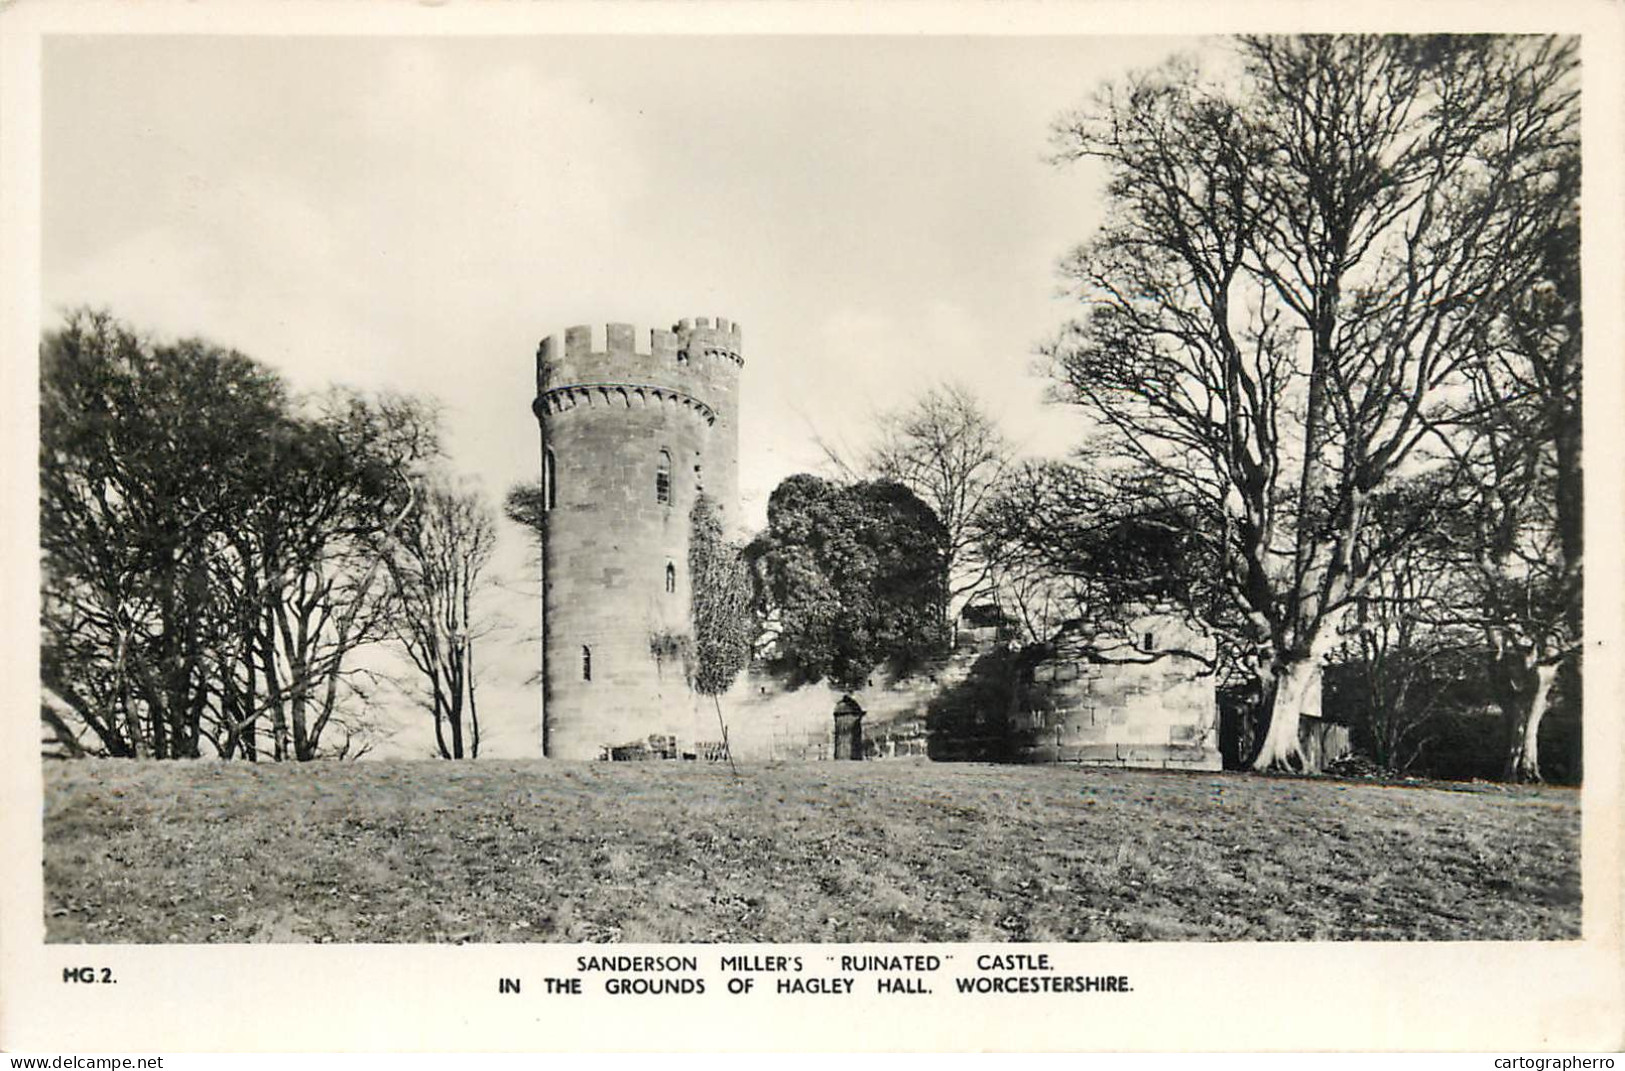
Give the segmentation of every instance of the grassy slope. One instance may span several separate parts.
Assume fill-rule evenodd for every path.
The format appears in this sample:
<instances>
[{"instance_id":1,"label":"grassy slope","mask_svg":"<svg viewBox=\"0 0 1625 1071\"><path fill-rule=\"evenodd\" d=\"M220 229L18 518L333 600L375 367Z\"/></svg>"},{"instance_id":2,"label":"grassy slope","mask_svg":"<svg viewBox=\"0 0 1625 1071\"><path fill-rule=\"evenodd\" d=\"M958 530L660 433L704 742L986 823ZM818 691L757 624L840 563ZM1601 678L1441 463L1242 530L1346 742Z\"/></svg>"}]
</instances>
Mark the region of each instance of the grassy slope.
<instances>
[{"instance_id":1,"label":"grassy slope","mask_svg":"<svg viewBox=\"0 0 1625 1071\"><path fill-rule=\"evenodd\" d=\"M312 765L53 763L46 771L45 867L48 938L67 942L424 941L804 941L1466 939L1575 938L1580 926L1578 795L1574 791L1417 788L1230 775L898 762L741 767L736 781L725 767L672 763L583 765L487 762Z\"/></svg>"}]
</instances>

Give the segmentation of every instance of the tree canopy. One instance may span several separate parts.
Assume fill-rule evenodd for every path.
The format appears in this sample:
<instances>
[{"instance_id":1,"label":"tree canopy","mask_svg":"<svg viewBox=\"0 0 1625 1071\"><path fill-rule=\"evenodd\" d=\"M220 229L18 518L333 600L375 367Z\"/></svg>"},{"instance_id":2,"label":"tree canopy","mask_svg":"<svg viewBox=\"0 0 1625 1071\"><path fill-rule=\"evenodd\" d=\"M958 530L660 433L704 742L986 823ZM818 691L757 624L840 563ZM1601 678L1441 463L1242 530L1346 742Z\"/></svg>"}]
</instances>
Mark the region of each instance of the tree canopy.
<instances>
[{"instance_id":1,"label":"tree canopy","mask_svg":"<svg viewBox=\"0 0 1625 1071\"><path fill-rule=\"evenodd\" d=\"M835 482L802 473L783 480L769 499L767 528L750 547L761 615L768 623L777 662L799 680L827 679L845 691L863 687L876 667L885 662L905 669L944 649L947 638L940 611L946 586L947 533L937 515L909 489L890 481Z\"/></svg>"},{"instance_id":2,"label":"tree canopy","mask_svg":"<svg viewBox=\"0 0 1625 1071\"><path fill-rule=\"evenodd\" d=\"M1266 698L1270 726L1255 761L1260 768L1300 765L1298 717L1314 713L1322 662L1377 569L1414 534L1398 528L1372 539L1372 501L1439 458L1436 422L1468 385L1470 365L1492 346L1497 323L1542 276L1553 225L1568 205L1556 190L1560 159L1577 139L1576 41L1545 38L1337 36L1241 38L1222 79L1183 58L1105 89L1093 106L1062 117L1053 128L1057 161L1097 160L1107 168L1108 224L1064 262L1063 273L1086 308L1048 349L1060 399L1081 406L1092 419L1097 447L1145 478L1125 484L1147 498L1122 512L1167 516L1166 505L1185 508L1219 568L1216 579L1246 631L1246 656Z\"/></svg>"},{"instance_id":3,"label":"tree canopy","mask_svg":"<svg viewBox=\"0 0 1625 1071\"><path fill-rule=\"evenodd\" d=\"M417 506L416 481L438 449L433 413L416 400L332 391L311 399L295 398L275 373L240 353L199 340L154 342L105 313L79 311L44 339L41 351L40 517L42 556L42 718L57 753L166 758L196 757L210 750L223 757L298 759L357 753L364 748L370 678L353 655L386 635L386 588L379 575L386 544Z\"/></svg>"}]
</instances>

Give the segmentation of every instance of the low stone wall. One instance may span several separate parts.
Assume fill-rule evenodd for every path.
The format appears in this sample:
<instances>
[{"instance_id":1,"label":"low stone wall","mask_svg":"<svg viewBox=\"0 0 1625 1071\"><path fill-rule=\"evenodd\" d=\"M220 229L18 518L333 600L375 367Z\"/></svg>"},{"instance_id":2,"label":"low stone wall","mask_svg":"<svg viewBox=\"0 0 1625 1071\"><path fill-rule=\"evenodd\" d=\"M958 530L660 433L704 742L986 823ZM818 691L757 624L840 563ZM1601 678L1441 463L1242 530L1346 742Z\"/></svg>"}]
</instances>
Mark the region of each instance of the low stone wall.
<instances>
[{"instance_id":1,"label":"low stone wall","mask_svg":"<svg viewBox=\"0 0 1625 1071\"><path fill-rule=\"evenodd\" d=\"M774 675L758 670L746 672L722 699L730 749L736 758L752 761L799 761L832 759L834 755L834 708L845 693L823 682L791 688ZM926 754L928 750L927 712L934 699L967 678L976 653L964 648L951 657L929 665L914 674L897 680L878 673L870 686L849 693L866 712L862 724L865 758L876 759Z\"/></svg>"},{"instance_id":2,"label":"low stone wall","mask_svg":"<svg viewBox=\"0 0 1625 1071\"><path fill-rule=\"evenodd\" d=\"M1191 677L1190 669L1171 660L1147 666L1048 664L1037 667L1027 708L1012 717L1016 759L1031 762L1076 762L1104 765L1143 766L1216 770L1223 767L1218 746L1217 709L1210 681Z\"/></svg>"},{"instance_id":3,"label":"low stone wall","mask_svg":"<svg viewBox=\"0 0 1625 1071\"><path fill-rule=\"evenodd\" d=\"M865 711L861 726L865 760L917 757L995 761L1044 762L1214 770L1221 769L1216 692L1201 657L1212 641L1156 618L1135 622L1136 639L1160 640L1165 648L1123 645L1105 648L1064 644L1043 659L1022 658L986 637L963 634L956 652L900 679L878 672L867 686L849 694ZM724 722L730 754L741 761L829 761L835 758L835 708L845 693L822 682L792 688L780 677L758 667L744 673L718 704L694 696L690 732L679 740L681 753L720 760Z\"/></svg>"},{"instance_id":4,"label":"low stone wall","mask_svg":"<svg viewBox=\"0 0 1625 1071\"><path fill-rule=\"evenodd\" d=\"M1033 664L1010 722L1014 760L1030 762L1074 762L1095 765L1221 770L1216 692L1204 660L1212 658L1212 640L1162 619L1147 619L1133 624L1136 643L1118 642L1103 646L1074 643Z\"/></svg>"}]
</instances>

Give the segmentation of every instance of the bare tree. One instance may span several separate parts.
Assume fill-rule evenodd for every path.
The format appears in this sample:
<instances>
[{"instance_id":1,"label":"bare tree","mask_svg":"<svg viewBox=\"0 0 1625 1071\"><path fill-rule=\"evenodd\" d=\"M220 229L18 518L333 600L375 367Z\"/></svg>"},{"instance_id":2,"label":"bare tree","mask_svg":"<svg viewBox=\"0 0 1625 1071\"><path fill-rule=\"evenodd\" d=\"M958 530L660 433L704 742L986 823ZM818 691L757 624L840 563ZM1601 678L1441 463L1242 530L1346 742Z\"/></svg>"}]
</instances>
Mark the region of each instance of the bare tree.
<instances>
[{"instance_id":1,"label":"bare tree","mask_svg":"<svg viewBox=\"0 0 1625 1071\"><path fill-rule=\"evenodd\" d=\"M1470 385L1463 402L1437 424L1460 467L1463 502L1454 523L1443 527L1438 552L1452 563L1459 580L1455 597L1441 612L1481 630L1488 653L1488 679L1503 716L1507 745L1505 775L1510 780L1540 780L1539 730L1561 674L1569 672L1568 700L1580 702L1579 665L1583 632L1583 516L1581 440L1582 335L1579 268L1578 154L1566 153L1555 163L1551 188L1535 192L1552 213L1538 279L1509 305L1485 351L1467 368Z\"/></svg>"},{"instance_id":2,"label":"bare tree","mask_svg":"<svg viewBox=\"0 0 1625 1071\"><path fill-rule=\"evenodd\" d=\"M1216 585L1219 525L1198 515L1202 504L1181 499L1142 473L1112 471L1104 459L1082 455L1069 462L1037 462L1012 468L999 495L991 503L981 527L997 569L999 604L1025 623L1034 641L1050 641L1059 626L1075 622L1111 642L1093 653L1109 660L1153 661L1175 654L1196 659L1226 680L1235 675L1244 628ZM1178 615L1198 633L1216 640L1215 653L1171 647L1145 639L1132 624L1150 612Z\"/></svg>"},{"instance_id":3,"label":"bare tree","mask_svg":"<svg viewBox=\"0 0 1625 1071\"><path fill-rule=\"evenodd\" d=\"M104 313L80 310L45 338L41 351L40 521L43 559L41 667L46 700L41 714L59 741L84 739L90 752L122 757L193 757L221 714L219 678L235 609L217 581L224 537L259 506L259 486L247 477L263 460L258 445L284 421L286 396L276 376L243 355L195 340L157 344Z\"/></svg>"},{"instance_id":4,"label":"bare tree","mask_svg":"<svg viewBox=\"0 0 1625 1071\"><path fill-rule=\"evenodd\" d=\"M383 636L382 547L413 510L413 474L438 451L433 411L418 401L334 391L308 403L295 402L278 375L246 356L199 340L159 343L139 335L105 313L75 312L42 345L40 484L41 488L43 721L60 748L131 757L197 757L210 745L224 758L260 758L262 729L269 728L271 757L303 760L362 751L369 684L354 654ZM323 751L322 738L331 726L344 738Z\"/></svg>"},{"instance_id":5,"label":"bare tree","mask_svg":"<svg viewBox=\"0 0 1625 1071\"><path fill-rule=\"evenodd\" d=\"M930 387L906 406L878 415L875 444L861 457L860 469L869 478L895 481L909 488L936 513L948 534L948 582L942 614L948 622L954 609L988 587L994 567L985 554L987 543L979 534L980 521L1011 461L1012 446L972 392L960 383L944 383ZM827 445L825 451L840 468L848 468Z\"/></svg>"},{"instance_id":6,"label":"bare tree","mask_svg":"<svg viewBox=\"0 0 1625 1071\"><path fill-rule=\"evenodd\" d=\"M275 758L308 761L320 756L323 734L332 723L348 736L346 705L366 702L371 674L353 658L360 648L381 642L390 634L388 587L384 574L391 542L420 507L417 500L422 468L438 456L437 420L431 407L402 396L368 397L334 390L320 400L317 415L280 444L269 478L275 490L253 524L244 530L244 542L259 564L258 585L262 614L254 633Z\"/></svg>"},{"instance_id":7,"label":"bare tree","mask_svg":"<svg viewBox=\"0 0 1625 1071\"><path fill-rule=\"evenodd\" d=\"M1495 320L1537 277L1547 221L1529 193L1549 179L1550 150L1575 134L1575 42L1550 39L1340 36L1240 40L1234 76L1217 82L1183 59L1106 91L1095 110L1065 117L1055 125L1056 160L1099 159L1108 166L1111 223L1062 265L1090 310L1049 349L1062 398L1085 407L1122 457L1171 495L1201 506L1185 515L1218 528L1218 580L1246 624L1251 648L1246 655L1271 715L1254 767L1300 768L1299 717L1313 713L1324 658L1376 569L1416 533L1399 528L1374 541L1366 530L1372 499L1425 460L1430 416L1465 383L1465 365L1483 348Z\"/></svg>"},{"instance_id":8,"label":"bare tree","mask_svg":"<svg viewBox=\"0 0 1625 1071\"><path fill-rule=\"evenodd\" d=\"M477 702L475 642L488 633L475 612L476 597L482 587L482 573L490 561L496 538L494 514L478 491L457 488L436 480L420 490L421 508L399 531L388 561L393 584L391 611L393 636L417 671L422 705L432 714L438 756L448 759L478 758L481 736Z\"/></svg>"}]
</instances>

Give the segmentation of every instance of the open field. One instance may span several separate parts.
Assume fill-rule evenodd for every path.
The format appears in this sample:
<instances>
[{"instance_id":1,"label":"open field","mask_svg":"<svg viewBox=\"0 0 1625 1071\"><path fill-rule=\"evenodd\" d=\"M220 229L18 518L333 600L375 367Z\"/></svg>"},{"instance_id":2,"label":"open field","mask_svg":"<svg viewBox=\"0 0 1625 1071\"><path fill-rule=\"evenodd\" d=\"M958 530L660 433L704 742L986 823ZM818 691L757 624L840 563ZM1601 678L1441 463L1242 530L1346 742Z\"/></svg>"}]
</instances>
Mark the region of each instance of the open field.
<instances>
[{"instance_id":1,"label":"open field","mask_svg":"<svg viewBox=\"0 0 1625 1071\"><path fill-rule=\"evenodd\" d=\"M1579 795L1570 789L1408 787L1243 775L904 762L741 766L737 780L725 766L667 763L573 765L537 762L266 765L94 762L47 766L44 858L48 939L61 942L840 941L1024 941L1578 938L1580 930Z\"/></svg>"}]
</instances>

